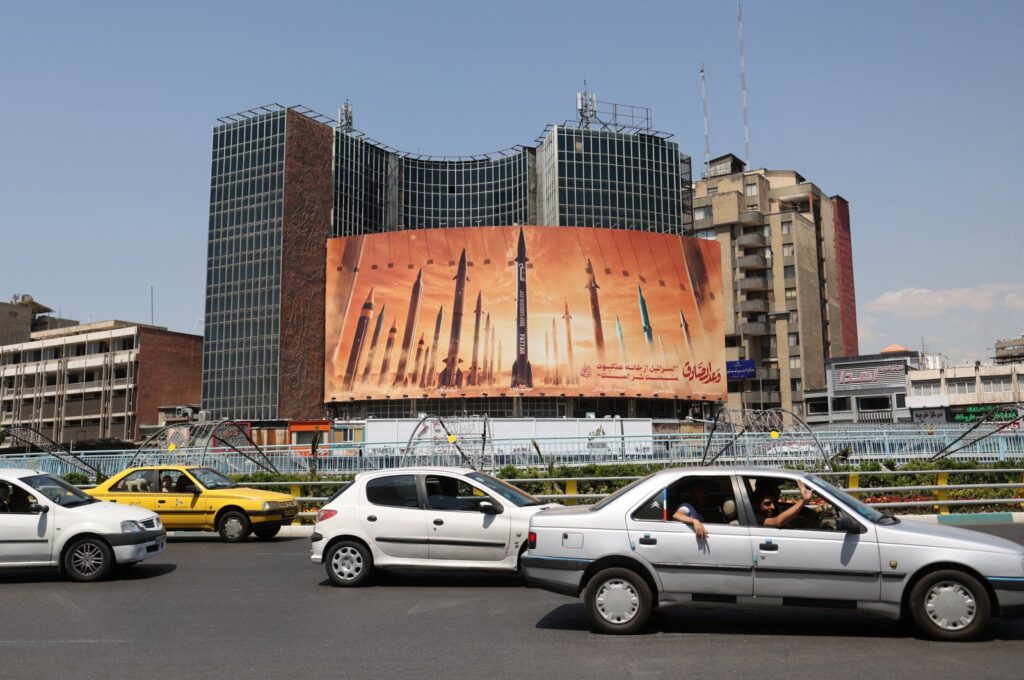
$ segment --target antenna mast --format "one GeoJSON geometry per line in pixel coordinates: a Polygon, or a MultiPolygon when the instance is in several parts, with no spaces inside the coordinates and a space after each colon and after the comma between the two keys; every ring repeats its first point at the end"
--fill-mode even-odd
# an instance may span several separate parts
{"type": "Polygon", "coordinates": [[[747,92],[745,76],[745,66],[742,13],[741,2],[737,0],[737,11],[740,59],[740,70],[744,134],[744,160],[749,170],[750,166],[749,135],[748,108],[747,103],[747,92]]]}
{"type": "Polygon", "coordinates": [[[706,86],[705,68],[702,62],[700,69],[701,92],[703,109],[704,135],[704,178],[708,176],[710,156],[709,125],[708,104],[706,86]]]}

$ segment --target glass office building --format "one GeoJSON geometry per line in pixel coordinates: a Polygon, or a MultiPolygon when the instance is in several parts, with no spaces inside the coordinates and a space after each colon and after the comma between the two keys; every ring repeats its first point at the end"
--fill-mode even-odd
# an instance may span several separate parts
{"type": "MultiPolygon", "coordinates": [[[[433,157],[400,152],[305,109],[273,105],[220,119],[213,134],[202,401],[210,416],[246,420],[323,417],[324,311],[309,301],[324,299],[324,250],[327,238],[405,229],[515,225],[592,226],[683,234],[692,225],[690,160],[667,135],[644,128],[628,129],[566,123],[546,127],[536,146],[518,146],[497,152],[466,157],[433,157]]],[[[420,406],[501,414],[571,415],[580,410],[606,412],[600,404],[569,405],[558,399],[523,400],[514,409],[510,398],[420,406]]],[[[360,404],[361,415],[408,414],[418,408],[406,399],[360,404]]],[[[650,411],[661,414],[659,400],[651,400],[650,411]]]]}

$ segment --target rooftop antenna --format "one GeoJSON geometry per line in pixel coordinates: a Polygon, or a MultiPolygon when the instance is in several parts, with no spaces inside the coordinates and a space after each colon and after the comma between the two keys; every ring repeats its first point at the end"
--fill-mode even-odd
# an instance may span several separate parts
{"type": "Polygon", "coordinates": [[[339,109],[338,117],[339,127],[342,132],[349,133],[353,132],[354,128],[353,115],[353,110],[348,99],[346,99],[342,106],[339,109]]]}
{"type": "Polygon", "coordinates": [[[748,109],[747,102],[747,92],[745,76],[745,66],[742,11],[741,1],[737,0],[737,11],[740,59],[740,70],[744,134],[744,160],[748,169],[750,166],[749,135],[748,109]]]}
{"type": "Polygon", "coordinates": [[[709,124],[708,103],[706,85],[705,68],[702,62],[700,69],[701,92],[703,108],[704,134],[704,177],[708,178],[709,165],[710,157],[709,124]]]}
{"type": "Polygon", "coordinates": [[[587,83],[585,79],[583,85],[583,90],[577,93],[576,104],[577,112],[581,128],[586,129],[590,127],[591,122],[597,119],[597,104],[596,95],[587,91],[587,83]]]}

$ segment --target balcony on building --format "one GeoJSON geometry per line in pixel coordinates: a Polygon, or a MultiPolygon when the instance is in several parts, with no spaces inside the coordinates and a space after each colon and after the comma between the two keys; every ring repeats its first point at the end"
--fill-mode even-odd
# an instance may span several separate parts
{"type": "Polygon", "coordinates": [[[769,304],[767,300],[757,299],[751,300],[743,300],[738,303],[737,307],[739,312],[747,314],[752,313],[766,313],[769,309],[769,304]]]}
{"type": "Polygon", "coordinates": [[[741,247],[765,247],[767,244],[766,237],[761,233],[740,234],[736,239],[737,245],[741,247]]]}
{"type": "Polygon", "coordinates": [[[760,336],[769,335],[771,331],[768,324],[763,322],[752,322],[748,323],[744,323],[740,325],[740,333],[744,336],[760,336]]]}
{"type": "Polygon", "coordinates": [[[770,290],[770,285],[769,280],[765,277],[760,277],[758,276],[750,277],[749,276],[738,280],[737,285],[738,290],[743,291],[765,291],[770,290]]]}
{"type": "Polygon", "coordinates": [[[738,258],[737,265],[740,270],[761,270],[768,269],[770,266],[767,259],[762,255],[746,255],[738,258]]]}

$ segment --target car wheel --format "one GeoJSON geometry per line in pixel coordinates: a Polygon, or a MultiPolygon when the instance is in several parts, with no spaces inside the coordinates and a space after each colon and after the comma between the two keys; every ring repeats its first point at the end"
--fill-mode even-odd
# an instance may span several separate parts
{"type": "Polygon", "coordinates": [[[991,616],[991,602],[987,591],[977,579],[965,573],[954,570],[941,570],[927,575],[915,584],[909,596],[909,607],[915,623],[921,632],[934,639],[955,641],[971,639],[977,635],[987,626],[991,616]]]}
{"type": "Polygon", "coordinates": [[[353,541],[343,541],[334,545],[328,552],[324,561],[327,574],[335,585],[350,587],[363,585],[369,581],[373,570],[373,560],[370,552],[363,544],[353,541]]]}
{"type": "Polygon", "coordinates": [[[273,525],[271,526],[264,526],[255,528],[253,532],[258,539],[263,540],[268,540],[273,538],[280,532],[281,526],[279,525],[273,525]]]}
{"type": "Polygon", "coordinates": [[[223,541],[231,543],[240,542],[246,539],[250,533],[251,525],[250,521],[244,513],[236,511],[231,511],[223,513],[218,521],[217,530],[223,541]]]}
{"type": "Polygon", "coordinates": [[[74,541],[65,551],[63,563],[64,571],[72,580],[85,582],[101,580],[109,574],[114,565],[114,556],[112,550],[104,540],[97,538],[87,537],[74,541]]]}
{"type": "Polygon", "coordinates": [[[629,634],[637,632],[647,623],[652,609],[652,595],[649,585],[640,575],[630,569],[618,568],[610,568],[601,571],[590,580],[584,592],[584,600],[588,615],[595,628],[601,632],[613,634],[629,634]]]}

